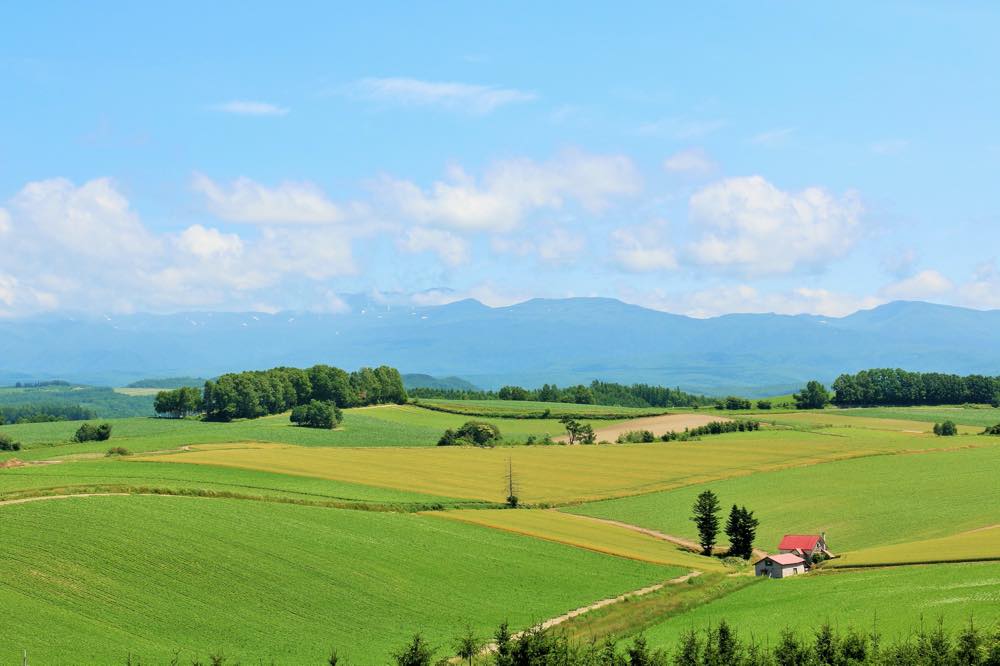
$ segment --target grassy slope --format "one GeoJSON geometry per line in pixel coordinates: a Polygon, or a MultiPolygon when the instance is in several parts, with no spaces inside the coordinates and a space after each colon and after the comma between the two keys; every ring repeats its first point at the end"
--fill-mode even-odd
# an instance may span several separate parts
{"type": "MultiPolygon", "coordinates": [[[[25,444],[25,451],[0,454],[0,460],[11,457],[27,460],[85,453],[102,453],[111,445],[123,446],[134,452],[140,452],[179,447],[183,445],[243,441],[273,442],[309,446],[434,446],[445,429],[458,427],[472,417],[432,411],[411,406],[386,405],[375,407],[345,410],[343,424],[334,431],[301,428],[290,424],[287,414],[229,423],[216,423],[187,420],[145,418],[112,419],[113,437],[111,442],[76,444],[69,442],[80,422],[63,422],[1,426],[0,431],[25,444]]],[[[560,435],[565,432],[564,426],[554,419],[486,419],[498,425],[505,438],[522,440],[528,436],[560,435]]],[[[590,422],[597,426],[611,423],[603,420],[590,422]]]]}
{"type": "Polygon", "coordinates": [[[792,627],[806,637],[811,637],[817,623],[827,620],[845,630],[852,626],[861,631],[870,631],[876,618],[879,631],[887,638],[900,638],[919,628],[921,619],[928,628],[941,616],[953,631],[973,616],[978,626],[983,627],[1000,620],[1000,563],[978,563],[887,568],[824,573],[781,580],[760,579],[755,583],[718,600],[673,617],[645,631],[645,635],[652,645],[674,648],[681,633],[693,628],[702,630],[724,618],[745,637],[752,635],[759,641],[768,640],[772,646],[782,627],[792,627]]]}
{"type": "Polygon", "coordinates": [[[576,417],[585,417],[589,415],[600,417],[617,416],[628,418],[660,414],[672,411],[665,408],[642,408],[566,403],[559,403],[531,401],[491,400],[456,400],[421,398],[419,403],[428,407],[486,416],[514,416],[527,414],[536,415],[549,410],[553,416],[570,415],[576,417]]]}
{"type": "Polygon", "coordinates": [[[182,661],[218,650],[243,663],[320,663],[332,645],[353,664],[380,664],[418,629],[436,646],[447,646],[467,622],[482,636],[506,618],[516,627],[677,575],[680,571],[469,525],[407,514],[370,513],[247,501],[165,497],[93,497],[1,507],[5,535],[0,545],[0,605],[8,616],[32,620],[6,624],[0,662],[15,661],[26,647],[33,663],[59,663],[71,655],[77,663],[122,663],[128,649],[146,662],[165,663],[180,648],[182,661]]]}
{"type": "MultiPolygon", "coordinates": [[[[835,552],[939,536],[1000,522],[1000,505],[996,500],[996,469],[1000,468],[1000,445],[982,448],[896,456],[877,456],[747,476],[660,493],[584,505],[568,511],[626,522],[693,539],[698,535],[689,517],[696,495],[708,486],[718,495],[725,511],[735,502],[753,509],[761,522],[757,542],[763,549],[774,549],[783,533],[813,533],[826,530],[829,544],[835,552]]],[[[955,440],[981,442],[980,438],[964,437],[955,440]]]]}
{"type": "Polygon", "coordinates": [[[723,571],[724,567],[717,559],[701,556],[679,548],[670,543],[635,531],[550,510],[501,510],[461,510],[438,512],[428,515],[480,525],[566,544],[617,556],[702,571],[723,571]]]}
{"type": "Polygon", "coordinates": [[[78,461],[52,465],[27,466],[0,470],[0,500],[43,494],[68,494],[118,489],[126,487],[159,489],[182,492],[196,489],[245,496],[288,499],[315,502],[365,502],[395,504],[451,503],[455,500],[443,497],[313,478],[256,471],[180,464],[124,461],[119,459],[104,459],[93,461],[78,461]]]}
{"type": "MultiPolygon", "coordinates": [[[[161,460],[219,465],[341,480],[356,483],[464,498],[504,502],[507,465],[510,460],[517,480],[519,497],[526,503],[562,503],[618,497],[669,489],[758,472],[876,453],[942,447],[942,438],[849,428],[824,430],[820,433],[792,431],[765,431],[714,436],[698,441],[630,445],[521,447],[486,449],[446,447],[384,449],[280,447],[235,448],[174,454],[161,460]]],[[[956,444],[963,438],[944,438],[946,443],[956,444]]]]}
{"type": "Polygon", "coordinates": [[[826,565],[836,568],[841,567],[885,565],[942,562],[968,561],[994,559],[1000,560],[1000,524],[939,538],[871,548],[847,553],[826,565]]]}
{"type": "Polygon", "coordinates": [[[930,423],[951,420],[958,424],[980,427],[980,429],[1000,423],[1000,409],[984,407],[972,408],[940,406],[939,407],[885,408],[862,408],[841,410],[844,414],[852,416],[870,418],[885,418],[918,421],[930,423]]]}
{"type": "Polygon", "coordinates": [[[46,404],[79,405],[92,410],[100,417],[107,418],[153,415],[153,396],[148,394],[144,395],[128,395],[120,393],[109,387],[76,386],[18,387],[0,387],[0,412],[6,406],[33,404],[46,404]]]}

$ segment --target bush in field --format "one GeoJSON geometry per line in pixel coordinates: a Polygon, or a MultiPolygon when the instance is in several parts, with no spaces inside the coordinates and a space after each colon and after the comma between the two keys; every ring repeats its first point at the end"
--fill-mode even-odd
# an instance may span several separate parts
{"type": "Polygon", "coordinates": [[[329,402],[316,400],[311,400],[308,404],[296,406],[292,411],[290,417],[291,422],[304,427],[328,429],[332,429],[342,421],[342,412],[337,406],[329,402]]]}
{"type": "Polygon", "coordinates": [[[502,439],[499,428],[492,424],[479,421],[468,421],[459,428],[446,430],[438,442],[438,446],[461,446],[465,445],[480,446],[491,446],[502,439]]]}
{"type": "Polygon", "coordinates": [[[85,423],[74,433],[73,441],[77,442],[98,441],[105,441],[111,438],[112,426],[108,423],[103,423],[99,425],[85,423]]]}
{"type": "Polygon", "coordinates": [[[131,455],[131,453],[126,447],[111,447],[106,453],[106,457],[125,456],[131,455]]]}
{"type": "Polygon", "coordinates": [[[794,394],[793,397],[797,409],[823,409],[831,400],[828,392],[823,384],[815,380],[807,383],[806,387],[802,389],[799,393],[794,394]]]}
{"type": "Polygon", "coordinates": [[[772,410],[772,402],[769,400],[758,400],[756,405],[758,410],[772,410]]]}
{"type": "Polygon", "coordinates": [[[724,405],[726,410],[747,410],[751,409],[751,402],[747,399],[734,396],[728,396],[725,400],[724,405]]]}
{"type": "Polygon", "coordinates": [[[938,436],[956,436],[958,433],[956,424],[953,421],[947,420],[942,423],[934,423],[933,433],[938,436]]]}
{"type": "Polygon", "coordinates": [[[656,438],[652,432],[648,430],[640,430],[636,431],[630,431],[620,434],[617,439],[617,443],[649,443],[654,442],[656,438]]]}
{"type": "Polygon", "coordinates": [[[21,443],[13,440],[9,435],[4,433],[0,435],[0,451],[19,451],[21,448],[21,443]]]}
{"type": "Polygon", "coordinates": [[[729,421],[714,421],[699,427],[685,429],[683,432],[670,431],[659,437],[663,441],[686,441],[694,437],[735,432],[750,432],[759,430],[761,422],[752,420],[731,420],[729,421]]]}
{"type": "Polygon", "coordinates": [[[1000,424],[988,427],[983,431],[982,435],[1000,435],[1000,424]]]}

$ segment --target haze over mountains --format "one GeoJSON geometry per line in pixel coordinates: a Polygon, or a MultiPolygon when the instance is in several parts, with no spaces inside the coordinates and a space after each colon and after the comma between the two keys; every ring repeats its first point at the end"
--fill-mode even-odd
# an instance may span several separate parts
{"type": "Polygon", "coordinates": [[[120,385],[145,377],[208,376],[230,371],[281,365],[304,366],[322,362],[350,369],[363,365],[390,364],[404,372],[461,377],[484,389],[514,383],[532,387],[548,381],[563,384],[603,380],[656,383],[712,394],[738,392],[750,395],[779,394],[815,377],[828,382],[841,372],[887,366],[925,371],[1000,374],[1000,310],[982,311],[918,302],[896,302],[840,318],[807,315],[739,314],[701,319],[655,311],[605,298],[536,299],[508,307],[491,308],[471,299],[433,307],[379,305],[364,297],[349,297],[350,311],[342,314],[189,313],[166,315],[134,314],[85,319],[51,316],[0,322],[0,382],[53,378],[89,383],[120,385]]]}

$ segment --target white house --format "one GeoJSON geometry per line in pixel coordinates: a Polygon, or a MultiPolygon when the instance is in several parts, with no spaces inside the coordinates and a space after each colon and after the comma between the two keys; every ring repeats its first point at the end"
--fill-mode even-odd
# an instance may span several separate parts
{"type": "Polygon", "coordinates": [[[788,553],[772,555],[765,556],[755,564],[755,574],[758,576],[768,576],[772,578],[782,578],[795,575],[800,575],[806,573],[806,561],[800,556],[788,553]]]}

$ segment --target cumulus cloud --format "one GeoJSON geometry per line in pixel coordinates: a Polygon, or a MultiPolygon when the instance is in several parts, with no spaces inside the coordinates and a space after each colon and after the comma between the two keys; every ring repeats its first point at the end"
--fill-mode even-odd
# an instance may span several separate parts
{"type": "Polygon", "coordinates": [[[240,115],[263,116],[282,116],[286,115],[290,112],[289,108],[265,102],[244,100],[232,100],[227,102],[216,104],[210,107],[212,111],[240,115]]]}
{"type": "Polygon", "coordinates": [[[501,106],[534,100],[537,96],[533,93],[510,88],[454,82],[438,82],[407,78],[392,77],[388,78],[368,78],[360,80],[354,87],[354,92],[361,97],[375,101],[415,106],[436,107],[468,113],[481,114],[491,113],[501,106]]]}
{"type": "Polygon", "coordinates": [[[756,275],[787,273],[802,267],[819,267],[846,254],[854,245],[859,235],[862,207],[858,195],[852,192],[837,197],[816,186],[797,193],[784,192],[759,176],[726,179],[703,188],[690,197],[689,214],[693,225],[704,233],[688,249],[694,260],[702,265],[756,275]]]}
{"type": "Polygon", "coordinates": [[[694,175],[706,175],[717,169],[715,164],[704,150],[699,148],[692,148],[677,152],[666,159],[663,164],[663,169],[670,173],[694,175]]]}
{"type": "Polygon", "coordinates": [[[243,250],[243,240],[236,234],[225,234],[216,229],[205,228],[201,225],[193,225],[180,234],[177,244],[180,249],[193,255],[204,258],[240,255],[243,250]]]}
{"type": "Polygon", "coordinates": [[[924,270],[912,276],[900,280],[884,287],[880,292],[887,298],[897,300],[919,300],[937,297],[950,291],[954,288],[953,282],[936,270],[924,270]]]}
{"type": "Polygon", "coordinates": [[[227,187],[202,174],[195,174],[192,185],[195,190],[204,196],[209,211],[223,220],[261,224],[320,224],[337,222],[344,217],[339,207],[327,199],[326,195],[314,184],[307,182],[286,182],[274,187],[268,187],[246,177],[238,178],[227,187]]]}
{"type": "Polygon", "coordinates": [[[626,271],[639,273],[674,270],[679,266],[674,250],[668,243],[666,237],[668,226],[666,222],[659,221],[648,225],[635,225],[614,230],[611,235],[615,248],[613,255],[615,263],[626,271]]]}
{"type": "Polygon", "coordinates": [[[995,260],[981,263],[976,269],[971,280],[960,285],[957,289],[959,302],[970,307],[991,309],[1000,308],[1000,264],[995,260]]]}
{"type": "Polygon", "coordinates": [[[419,222],[467,230],[506,232],[518,227],[526,214],[539,209],[561,209],[569,202],[575,202],[592,212],[601,211],[612,198],[635,194],[642,184],[637,170],[628,158],[614,155],[604,156],[568,152],[547,162],[519,159],[497,162],[478,180],[459,167],[450,169],[447,179],[435,182],[427,191],[409,181],[385,177],[375,185],[378,196],[405,216],[419,222]]]}
{"type": "Polygon", "coordinates": [[[399,248],[409,253],[431,252],[436,253],[444,263],[450,266],[456,266],[469,262],[469,249],[467,241],[448,231],[444,230],[421,227],[410,228],[397,242],[399,248]]]}
{"type": "Polygon", "coordinates": [[[0,208],[0,235],[7,233],[10,229],[11,223],[10,219],[10,215],[4,208],[0,208]]]}

